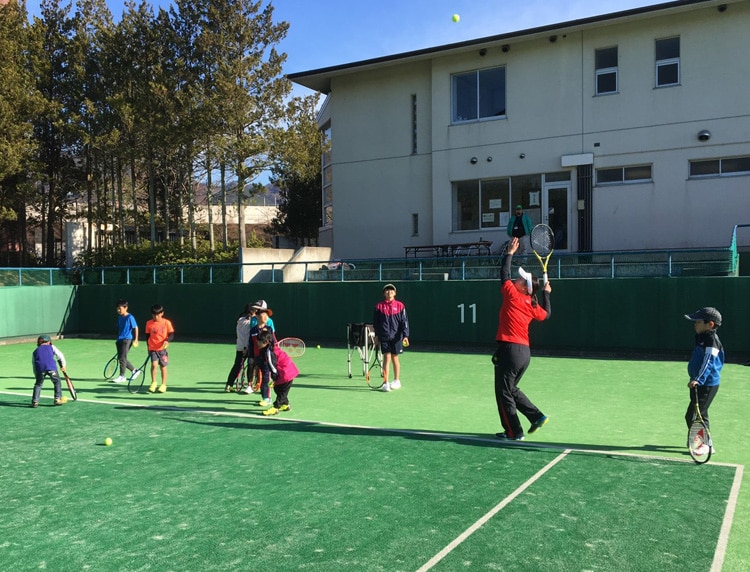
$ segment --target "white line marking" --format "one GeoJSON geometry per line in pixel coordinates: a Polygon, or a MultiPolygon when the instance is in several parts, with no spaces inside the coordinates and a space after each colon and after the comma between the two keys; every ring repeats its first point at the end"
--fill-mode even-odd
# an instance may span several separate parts
{"type": "Polygon", "coordinates": [[[744,466],[741,465],[737,467],[732,488],[729,496],[724,518],[720,532],[713,562],[710,571],[713,572],[720,572],[723,566],[724,561],[735,510],[738,499],[743,473],[744,466]]]}
{"type": "Polygon", "coordinates": [[[564,458],[566,457],[570,450],[566,450],[544,467],[507,497],[473,524],[426,563],[419,568],[417,572],[424,572],[431,569],[465,540],[523,492],[543,475],[564,458]]]}

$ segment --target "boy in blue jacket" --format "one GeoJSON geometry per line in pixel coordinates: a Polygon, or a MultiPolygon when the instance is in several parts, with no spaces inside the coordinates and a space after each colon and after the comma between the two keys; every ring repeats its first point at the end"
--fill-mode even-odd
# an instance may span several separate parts
{"type": "Polygon", "coordinates": [[[724,364],[724,350],[716,331],[722,322],[722,316],[716,308],[710,307],[704,307],[690,314],[686,314],[685,318],[694,322],[695,332],[695,345],[687,367],[690,380],[688,386],[691,392],[691,400],[685,416],[688,430],[693,422],[696,394],[700,412],[707,425],[709,425],[709,408],[719,389],[721,371],[724,364]]]}

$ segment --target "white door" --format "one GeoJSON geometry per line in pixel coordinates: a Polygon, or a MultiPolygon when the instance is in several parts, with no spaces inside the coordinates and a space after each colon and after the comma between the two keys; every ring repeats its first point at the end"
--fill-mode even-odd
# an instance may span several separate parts
{"type": "Polygon", "coordinates": [[[570,250],[572,247],[570,238],[572,226],[570,218],[571,190],[571,185],[568,181],[567,183],[548,183],[543,186],[542,199],[542,223],[547,224],[551,228],[555,235],[555,240],[554,251],[563,251],[570,250]]]}

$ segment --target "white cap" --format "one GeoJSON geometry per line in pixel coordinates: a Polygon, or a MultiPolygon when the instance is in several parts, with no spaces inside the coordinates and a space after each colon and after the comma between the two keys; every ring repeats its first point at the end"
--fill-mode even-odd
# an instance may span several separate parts
{"type": "Polygon", "coordinates": [[[532,274],[526,271],[521,267],[519,267],[519,276],[525,280],[528,288],[529,294],[533,293],[533,282],[532,278],[533,278],[532,274]]]}

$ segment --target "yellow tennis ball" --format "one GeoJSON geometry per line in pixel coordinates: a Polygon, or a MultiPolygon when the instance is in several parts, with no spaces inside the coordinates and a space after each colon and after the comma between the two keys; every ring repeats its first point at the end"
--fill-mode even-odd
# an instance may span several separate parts
{"type": "Polygon", "coordinates": [[[452,21],[455,23],[459,22],[460,18],[460,15],[456,13],[455,12],[452,16],[452,21]]]}
{"type": "Polygon", "coordinates": [[[322,347],[319,345],[317,345],[317,349],[320,349],[322,347]]]}
{"type": "Polygon", "coordinates": [[[113,442],[111,438],[107,437],[104,441],[105,446],[111,446],[113,442]]]}

